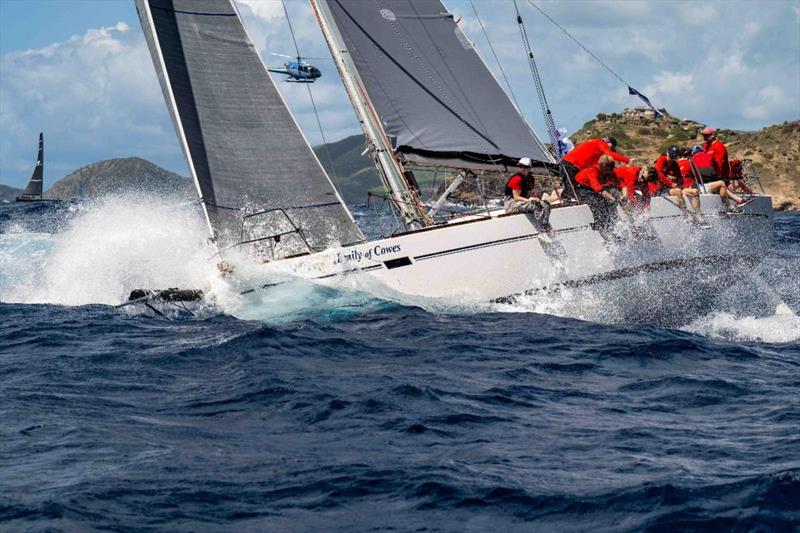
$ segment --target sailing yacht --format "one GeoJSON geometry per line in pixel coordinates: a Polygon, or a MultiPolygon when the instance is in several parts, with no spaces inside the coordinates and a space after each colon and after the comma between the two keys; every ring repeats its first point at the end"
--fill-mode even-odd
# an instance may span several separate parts
{"type": "Polygon", "coordinates": [[[16,198],[16,202],[23,202],[42,201],[43,189],[43,133],[40,132],[39,136],[37,158],[33,173],[26,188],[22,194],[16,198]]]}
{"type": "Polygon", "coordinates": [[[371,284],[377,282],[399,295],[481,301],[502,301],[543,290],[594,286],[623,287],[636,300],[646,299],[650,304],[685,306],[680,299],[654,301],[653,284],[639,283],[646,277],[656,278],[655,286],[675,287],[685,279],[694,297],[706,290],[713,296],[737,273],[747,273],[765,257],[771,237],[771,198],[760,194],[740,212],[722,215],[719,196],[702,195],[702,208],[711,228],[701,230],[685,221],[685,213],[667,199],[654,198],[644,232],[633,238],[606,239],[592,227],[593,218],[588,206],[569,202],[551,212],[554,239],[542,239],[531,216],[487,209],[450,218],[435,217],[419,198],[414,172],[444,168],[463,177],[507,175],[521,157],[529,157],[542,176],[557,172],[557,161],[531,129],[444,5],[437,0],[311,0],[311,5],[366,138],[366,151],[372,155],[399,224],[389,236],[367,241],[286,106],[246,30],[235,4],[229,0],[134,0],[170,114],[194,180],[210,232],[225,266],[226,279],[246,295],[292,276],[324,281],[347,275],[371,284]]]}

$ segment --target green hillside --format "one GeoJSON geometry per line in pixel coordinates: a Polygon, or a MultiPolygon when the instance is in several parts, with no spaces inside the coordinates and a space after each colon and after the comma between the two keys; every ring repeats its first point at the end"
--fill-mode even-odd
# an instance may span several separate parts
{"type": "MultiPolygon", "coordinates": [[[[730,159],[751,159],[766,191],[773,196],[773,206],[778,209],[800,209],[800,197],[800,120],[795,120],[749,132],[726,129],[718,129],[718,136],[728,147],[730,159]]],[[[623,113],[599,114],[570,136],[575,143],[589,139],[611,135],[617,138],[619,144],[618,149],[623,154],[636,158],[636,165],[653,164],[659,154],[664,153],[670,145],[689,146],[700,144],[703,138],[698,134],[706,125],[691,120],[672,117],[664,109],[665,117],[658,119],[639,117],[627,110],[623,113]]]]}
{"type": "Polygon", "coordinates": [[[15,201],[15,198],[21,194],[24,190],[4,185],[0,185],[0,201],[7,201],[11,202],[15,201]]]}
{"type": "MultiPolygon", "coordinates": [[[[800,120],[767,127],[755,132],[720,130],[720,138],[728,144],[732,158],[748,158],[753,160],[768,193],[772,194],[776,208],[795,209],[800,208],[800,178],[797,167],[800,162],[800,120]]],[[[178,194],[195,197],[194,187],[190,180],[140,158],[132,157],[98,162],[79,169],[55,183],[46,193],[46,197],[64,199],[78,197],[81,180],[87,197],[123,191],[139,190],[178,194]]],[[[611,134],[619,140],[621,152],[636,157],[638,163],[651,162],[671,144],[687,146],[698,143],[697,133],[704,125],[690,120],[681,120],[670,116],[658,121],[640,119],[615,113],[610,115],[600,114],[571,136],[574,142],[611,134]]],[[[354,135],[338,141],[313,148],[348,205],[366,202],[368,191],[384,193],[374,163],[368,155],[362,155],[365,146],[363,135],[354,135]]],[[[445,172],[441,171],[435,176],[432,171],[416,170],[417,179],[426,198],[443,188],[445,172]]],[[[13,201],[21,190],[0,185],[0,199],[13,201]]],[[[453,196],[463,201],[474,200],[475,193],[465,185],[453,196]]],[[[487,179],[484,185],[487,190],[500,190],[505,177],[500,176],[496,184],[487,179]]]]}
{"type": "MultiPolygon", "coordinates": [[[[368,155],[361,155],[365,148],[365,143],[363,135],[354,135],[344,139],[328,144],[326,153],[325,145],[313,147],[318,157],[340,192],[348,204],[357,204],[366,202],[368,191],[380,194],[384,194],[384,189],[381,183],[374,163],[368,155]],[[333,164],[332,171],[330,160],[333,164]]],[[[418,168],[414,171],[424,199],[435,192],[442,183],[447,170],[433,170],[418,168]]]]}
{"type": "Polygon", "coordinates": [[[49,198],[60,199],[76,198],[80,195],[81,181],[83,185],[83,192],[85,197],[96,197],[108,194],[132,191],[151,192],[194,197],[194,187],[189,179],[164,169],[142,158],[130,157],[100,161],[78,169],[55,183],[44,195],[49,198]]]}
{"type": "Polygon", "coordinates": [[[316,154],[347,203],[352,204],[364,203],[367,197],[367,191],[379,192],[383,190],[374,163],[368,155],[361,155],[365,147],[363,135],[354,135],[338,141],[314,147],[316,154]]]}

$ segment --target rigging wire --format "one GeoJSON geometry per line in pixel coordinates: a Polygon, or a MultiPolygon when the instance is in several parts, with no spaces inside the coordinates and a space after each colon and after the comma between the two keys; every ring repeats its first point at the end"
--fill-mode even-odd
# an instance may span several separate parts
{"type": "Polygon", "coordinates": [[[497,65],[508,88],[515,105],[518,109],[522,109],[519,106],[511,85],[508,79],[496,52],[474,4],[473,0],[470,0],[470,4],[474,14],[479,24],[497,65]]]}
{"type": "Polygon", "coordinates": [[[518,25],[524,46],[528,56],[529,65],[534,81],[550,139],[553,153],[558,161],[561,175],[564,180],[568,185],[576,201],[579,201],[578,197],[571,179],[563,163],[562,156],[563,156],[562,143],[551,112],[548,105],[539,73],[523,21],[518,8],[517,0],[513,1],[517,17],[518,25]]]}
{"type": "Polygon", "coordinates": [[[568,31],[554,20],[554,19],[531,0],[527,0],[529,4],[533,7],[549,20],[553,24],[572,40],[581,48],[586,52],[610,73],[627,86],[629,86],[628,82],[624,79],[606,64],[593,53],[568,31]]]}
{"type": "Polygon", "coordinates": [[[298,46],[293,29],[288,13],[287,6],[286,8],[285,0],[281,0],[284,13],[289,27],[290,33],[297,55],[298,61],[299,61],[301,57],[298,46]]]}
{"type": "Polygon", "coordinates": [[[525,27],[517,4],[517,0],[513,0],[516,13],[519,30],[527,55],[530,70],[533,78],[539,101],[552,146],[551,151],[560,161],[561,157],[559,147],[559,137],[551,111],[547,102],[539,72],[525,27]]]}
{"type": "MultiPolygon", "coordinates": [[[[524,118],[522,109],[517,100],[514,92],[492,43],[474,4],[473,0],[469,0],[474,14],[480,26],[494,58],[499,68],[503,78],[508,88],[512,100],[519,114],[524,118]]],[[[489,159],[495,167],[500,168],[500,164],[492,158],[489,159]]],[[[541,143],[536,136],[537,143],[541,145],[541,143]]],[[[544,150],[543,145],[542,148],[544,150]]]]}
{"type": "MultiPolygon", "coordinates": [[[[338,180],[337,174],[324,132],[318,110],[311,90],[310,83],[306,83],[308,93],[312,106],[326,155],[329,165],[331,174],[333,175],[334,180],[338,180]]],[[[286,18],[299,63],[302,57],[299,48],[293,29],[286,5],[285,0],[281,0],[283,8],[286,18]]]]}
{"type": "Polygon", "coordinates": [[[531,0],[527,0],[530,5],[538,11],[596,61],[606,70],[621,82],[627,86],[629,95],[636,96],[642,100],[649,107],[654,111],[657,116],[662,116],[662,114],[651,102],[648,97],[632,87],[630,84],[598,57],[593,53],[568,31],[557,22],[547,13],[531,0]]]}

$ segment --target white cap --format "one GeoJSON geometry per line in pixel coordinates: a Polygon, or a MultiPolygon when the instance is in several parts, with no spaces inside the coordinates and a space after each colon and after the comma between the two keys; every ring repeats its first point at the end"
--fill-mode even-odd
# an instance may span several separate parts
{"type": "Polygon", "coordinates": [[[526,157],[524,157],[519,160],[518,165],[518,166],[523,167],[531,167],[532,165],[531,159],[526,157]]]}

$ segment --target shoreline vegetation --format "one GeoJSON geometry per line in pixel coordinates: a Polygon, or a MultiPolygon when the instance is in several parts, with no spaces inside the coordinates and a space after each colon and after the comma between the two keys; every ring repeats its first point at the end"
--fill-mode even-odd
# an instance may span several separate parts
{"type": "MultiPolygon", "coordinates": [[[[728,146],[731,159],[751,159],[767,194],[773,195],[773,208],[777,210],[800,210],[800,119],[749,132],[724,129],[718,129],[720,139],[728,146]]],[[[706,125],[690,120],[673,117],[663,110],[664,117],[657,119],[640,108],[617,113],[600,113],[569,136],[575,143],[595,137],[612,135],[618,139],[620,152],[636,158],[638,162],[652,161],[670,145],[689,146],[700,143],[699,132],[706,125]]],[[[86,198],[131,190],[178,193],[193,197],[195,193],[191,180],[139,157],[130,157],[100,161],[78,169],[52,184],[45,194],[46,199],[69,199],[79,197],[81,189],[86,198]]],[[[363,135],[353,135],[337,141],[314,147],[315,151],[347,203],[357,204],[366,202],[368,191],[383,193],[373,161],[363,153],[363,135]]],[[[14,201],[21,189],[0,185],[0,200],[14,201]]],[[[431,176],[418,176],[419,182],[430,181],[431,176]]],[[[444,179],[444,172],[440,172],[438,179],[444,179]]],[[[457,190],[453,199],[459,200],[457,190]]]]}

